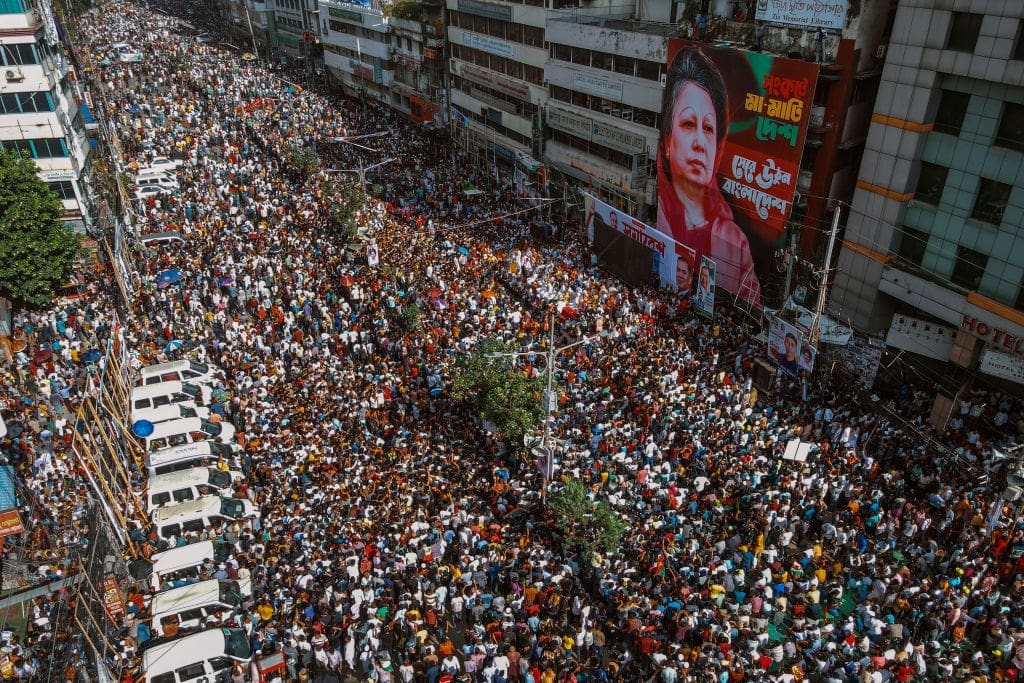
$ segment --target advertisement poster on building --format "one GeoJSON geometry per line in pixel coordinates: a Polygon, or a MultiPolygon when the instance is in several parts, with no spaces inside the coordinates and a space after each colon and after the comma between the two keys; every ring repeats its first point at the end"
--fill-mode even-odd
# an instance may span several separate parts
{"type": "Polygon", "coordinates": [[[697,281],[697,285],[694,300],[694,306],[697,313],[710,319],[714,318],[714,306],[716,279],[716,263],[706,256],[702,256],[697,281]]]}
{"type": "Polygon", "coordinates": [[[816,353],[803,334],[798,328],[779,317],[775,317],[771,321],[769,329],[768,346],[769,355],[782,371],[788,375],[796,377],[802,370],[809,374],[813,369],[816,353]]]}
{"type": "MultiPolygon", "coordinates": [[[[631,240],[628,246],[624,245],[619,248],[611,247],[616,253],[603,252],[597,255],[599,259],[615,262],[621,259],[636,259],[628,253],[630,248],[641,248],[651,253],[648,275],[656,278],[661,286],[675,291],[692,286],[693,274],[693,264],[697,262],[696,256],[692,249],[676,243],[668,236],[654,228],[587,193],[585,197],[585,229],[590,242],[595,244],[595,234],[601,227],[620,233],[631,240]]],[[[629,263],[623,265],[632,266],[636,264],[629,263]]]]}
{"type": "Polygon", "coordinates": [[[669,42],[667,80],[662,103],[662,121],[658,149],[658,230],[693,249],[698,257],[709,256],[717,266],[717,286],[756,306],[761,306],[761,280],[778,276],[773,251],[784,238],[785,223],[792,208],[818,68],[817,64],[729,48],[718,48],[674,38],[669,42]]]}

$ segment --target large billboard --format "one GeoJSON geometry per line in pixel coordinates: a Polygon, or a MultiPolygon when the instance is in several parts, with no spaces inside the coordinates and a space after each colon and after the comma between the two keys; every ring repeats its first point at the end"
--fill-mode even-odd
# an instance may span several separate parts
{"type": "Polygon", "coordinates": [[[704,255],[716,261],[718,286],[760,307],[761,281],[777,271],[773,251],[784,239],[785,224],[793,202],[818,69],[814,63],[728,48],[717,48],[677,38],[669,41],[667,75],[658,148],[658,230],[694,250],[697,263],[704,255]]]}
{"type": "Polygon", "coordinates": [[[671,237],[587,193],[585,197],[585,226],[588,238],[592,245],[599,261],[619,277],[633,284],[643,281],[655,280],[662,286],[676,291],[689,292],[693,286],[694,266],[697,260],[692,249],[674,242],[671,237]]]}

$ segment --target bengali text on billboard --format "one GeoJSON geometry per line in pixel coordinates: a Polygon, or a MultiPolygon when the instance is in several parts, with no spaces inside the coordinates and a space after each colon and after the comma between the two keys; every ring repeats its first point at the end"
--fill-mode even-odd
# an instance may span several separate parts
{"type": "Polygon", "coordinates": [[[717,265],[717,286],[759,306],[762,280],[776,273],[773,250],[784,238],[785,224],[792,208],[818,68],[816,64],[729,48],[719,48],[674,38],[669,42],[667,79],[662,106],[662,122],[658,148],[658,229],[693,249],[699,258],[708,255],[717,265]]]}
{"type": "Polygon", "coordinates": [[[611,206],[591,195],[587,194],[585,200],[586,229],[589,241],[593,242],[595,225],[604,225],[654,251],[653,272],[661,286],[680,292],[689,292],[692,286],[696,258],[693,250],[676,243],[670,237],[637,219],[611,206]]]}

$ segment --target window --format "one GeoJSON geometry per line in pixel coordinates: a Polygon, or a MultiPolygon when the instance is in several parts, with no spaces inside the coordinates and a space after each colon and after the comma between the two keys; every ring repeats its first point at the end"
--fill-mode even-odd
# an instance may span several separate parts
{"type": "Polygon", "coordinates": [[[174,492],[173,496],[176,503],[180,503],[188,501],[195,499],[191,489],[191,488],[184,488],[174,492]]]}
{"type": "Polygon", "coordinates": [[[899,257],[908,262],[920,266],[922,263],[929,239],[929,233],[905,226],[904,225],[902,237],[898,253],[899,257]]]}
{"type": "Polygon", "coordinates": [[[70,181],[55,181],[47,183],[51,190],[62,200],[76,200],[73,185],[70,181]]]}
{"type": "Polygon", "coordinates": [[[201,533],[207,526],[202,518],[198,519],[190,520],[183,523],[182,527],[184,532],[201,533]]]}
{"type": "MultiPolygon", "coordinates": [[[[173,672],[165,672],[167,673],[160,674],[152,678],[152,683],[176,683],[175,676],[173,672]]],[[[0,0],[0,2],[4,2],[6,0],[0,0]]]]}
{"type": "Polygon", "coordinates": [[[958,136],[965,116],[970,97],[968,93],[942,89],[934,123],[934,131],[958,136]]]}
{"type": "Polygon", "coordinates": [[[151,499],[151,505],[155,507],[158,506],[164,505],[170,502],[170,494],[166,492],[158,493],[153,495],[151,499]]]}
{"type": "Polygon", "coordinates": [[[62,138],[41,138],[29,140],[5,140],[0,143],[7,150],[20,152],[24,156],[35,158],[68,157],[66,146],[62,138]]]}
{"type": "Polygon", "coordinates": [[[1024,153],[1024,105],[1009,102],[1005,102],[997,134],[993,145],[1019,151],[1024,153]]]}
{"type": "Polygon", "coordinates": [[[996,226],[1002,222],[1003,214],[1008,201],[1012,186],[1008,184],[981,177],[978,192],[971,217],[996,226]]]}
{"type": "Polygon", "coordinates": [[[33,43],[22,43],[18,44],[4,44],[0,45],[0,59],[4,66],[25,65],[33,65],[39,63],[36,51],[33,43]]]}
{"type": "Polygon", "coordinates": [[[1012,57],[1014,60],[1024,60],[1024,22],[1021,22],[1017,39],[1012,57]]]}
{"type": "Polygon", "coordinates": [[[0,94],[0,114],[47,112],[54,110],[50,93],[46,91],[32,91],[17,93],[6,93],[0,94]]]}
{"type": "Polygon", "coordinates": [[[973,53],[979,36],[983,18],[982,14],[962,12],[954,12],[946,43],[946,49],[973,53]]]}
{"type": "Polygon", "coordinates": [[[934,205],[938,205],[941,199],[949,168],[926,162],[922,162],[914,199],[934,205]]]}
{"type": "Polygon", "coordinates": [[[168,538],[180,535],[180,526],[177,524],[173,524],[163,527],[161,531],[161,536],[168,538]]]}
{"type": "Polygon", "coordinates": [[[205,661],[201,661],[186,666],[176,670],[179,680],[184,681],[188,681],[205,676],[205,661]]]}
{"type": "Polygon", "coordinates": [[[974,292],[979,286],[987,264],[988,256],[974,250],[959,245],[957,252],[957,258],[951,278],[951,282],[974,292]]]}
{"type": "Polygon", "coordinates": [[[1024,282],[1019,289],[1017,299],[1014,306],[1017,310],[1024,311],[1024,282]]]}

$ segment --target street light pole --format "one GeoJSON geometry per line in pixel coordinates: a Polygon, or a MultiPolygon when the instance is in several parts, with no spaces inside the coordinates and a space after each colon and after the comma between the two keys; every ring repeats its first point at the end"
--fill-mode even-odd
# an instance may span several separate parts
{"type": "MultiPolygon", "coordinates": [[[[546,356],[546,388],[542,396],[542,400],[545,416],[540,445],[541,454],[546,458],[541,491],[542,501],[546,501],[548,485],[554,470],[554,449],[550,447],[552,417],[558,405],[554,395],[554,375],[556,368],[557,356],[562,352],[580,345],[592,342],[594,337],[586,336],[576,341],[561,347],[555,347],[556,312],[552,311],[550,319],[548,345],[546,356]]],[[[487,354],[489,358],[507,357],[512,358],[530,355],[534,352],[516,352],[487,354]]]]}
{"type": "Polygon", "coordinates": [[[323,173],[353,173],[357,174],[362,191],[365,195],[366,191],[366,186],[365,173],[369,171],[397,160],[396,156],[367,167],[360,164],[359,168],[355,169],[323,169],[323,173]]]}

